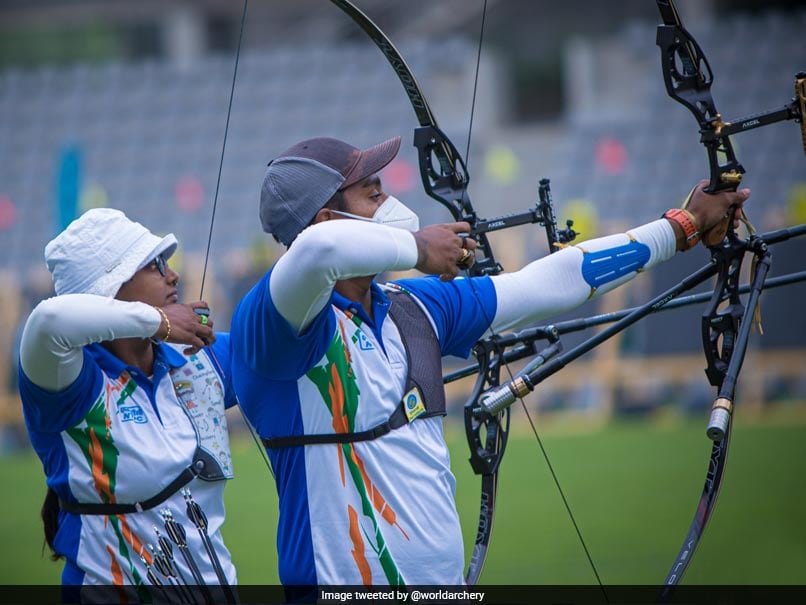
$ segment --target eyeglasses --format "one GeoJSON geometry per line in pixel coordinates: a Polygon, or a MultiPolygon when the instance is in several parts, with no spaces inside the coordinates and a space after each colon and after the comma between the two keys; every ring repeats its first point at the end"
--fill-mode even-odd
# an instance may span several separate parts
{"type": "Polygon", "coordinates": [[[159,254],[152,261],[159,272],[163,278],[166,274],[166,269],[167,265],[163,254],[159,254]]]}

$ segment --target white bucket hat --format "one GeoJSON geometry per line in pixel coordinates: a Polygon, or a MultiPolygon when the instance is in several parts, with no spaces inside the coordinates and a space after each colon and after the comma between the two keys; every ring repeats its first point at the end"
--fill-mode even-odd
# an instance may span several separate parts
{"type": "Polygon", "coordinates": [[[52,275],[56,294],[83,293],[114,297],[122,285],[133,277],[135,273],[161,253],[167,260],[177,249],[177,241],[173,233],[161,238],[153,234],[141,224],[131,220],[121,211],[107,208],[97,208],[86,212],[46,245],[45,258],[47,266],[52,275]]]}

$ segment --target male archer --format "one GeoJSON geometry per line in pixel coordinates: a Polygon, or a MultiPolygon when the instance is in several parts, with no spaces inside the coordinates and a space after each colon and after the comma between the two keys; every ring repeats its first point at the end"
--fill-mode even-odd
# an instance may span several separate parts
{"type": "Polygon", "coordinates": [[[465,222],[420,227],[416,214],[384,190],[378,173],[397,155],[399,136],[364,150],[333,138],[315,138],[300,142],[269,163],[261,188],[260,215],[263,228],[289,249],[241,301],[232,318],[233,382],[244,410],[268,449],[276,479],[280,511],[277,539],[280,578],[285,586],[350,585],[463,585],[464,549],[454,497],[455,485],[441,423],[445,412],[441,356],[468,356],[474,343],[487,335],[524,326],[575,307],[614,288],[704,239],[711,243],[722,241],[732,208],[741,208],[750,190],[708,195],[702,181],[695,189],[685,210],[670,210],[662,218],[622,233],[588,240],[532,262],[512,274],[457,279],[459,268],[472,265],[475,243],[465,222]],[[378,273],[413,269],[429,275],[381,285],[374,280],[378,273]]]}

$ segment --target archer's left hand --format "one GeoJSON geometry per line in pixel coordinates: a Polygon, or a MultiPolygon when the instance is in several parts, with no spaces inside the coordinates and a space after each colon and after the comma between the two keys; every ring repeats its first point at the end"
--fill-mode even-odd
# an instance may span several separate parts
{"type": "Polygon", "coordinates": [[[733,225],[734,229],[738,228],[743,211],[743,205],[750,195],[750,190],[746,188],[735,191],[723,191],[713,194],[706,193],[703,189],[708,185],[709,180],[702,180],[696,187],[691,196],[686,208],[694,217],[703,242],[707,246],[717,245],[725,237],[731,217],[733,218],[733,225]]]}

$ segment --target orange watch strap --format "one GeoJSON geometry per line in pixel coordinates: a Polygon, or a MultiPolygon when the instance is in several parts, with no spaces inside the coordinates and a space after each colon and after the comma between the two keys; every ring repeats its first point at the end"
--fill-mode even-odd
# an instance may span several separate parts
{"type": "Polygon", "coordinates": [[[682,209],[675,208],[667,210],[662,217],[673,221],[680,225],[684,232],[686,239],[686,250],[695,246],[700,240],[700,235],[693,215],[689,212],[682,209]]]}

